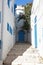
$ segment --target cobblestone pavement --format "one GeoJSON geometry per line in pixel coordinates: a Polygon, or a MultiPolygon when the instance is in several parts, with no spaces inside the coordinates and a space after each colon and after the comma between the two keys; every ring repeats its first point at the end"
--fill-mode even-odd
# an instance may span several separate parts
{"type": "Polygon", "coordinates": [[[29,45],[31,44],[16,44],[11,50],[8,55],[8,56],[4,62],[4,65],[43,65],[43,58],[41,58],[39,54],[37,49],[36,49],[31,46],[29,45]]]}

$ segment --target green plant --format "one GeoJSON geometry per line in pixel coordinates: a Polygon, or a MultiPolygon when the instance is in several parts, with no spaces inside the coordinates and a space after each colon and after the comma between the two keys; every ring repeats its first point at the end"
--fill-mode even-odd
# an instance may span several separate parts
{"type": "Polygon", "coordinates": [[[23,30],[27,30],[27,32],[30,28],[30,25],[27,20],[26,22],[25,20],[24,24],[23,28],[22,26],[23,30]]]}

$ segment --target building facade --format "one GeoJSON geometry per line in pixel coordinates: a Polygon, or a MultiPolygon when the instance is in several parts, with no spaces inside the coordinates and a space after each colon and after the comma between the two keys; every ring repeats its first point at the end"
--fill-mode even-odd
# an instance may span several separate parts
{"type": "Polygon", "coordinates": [[[8,53],[13,46],[15,42],[14,27],[15,29],[14,18],[14,0],[0,0],[0,65],[1,65],[1,61],[2,63],[3,61],[7,56],[8,53]]]}
{"type": "Polygon", "coordinates": [[[33,46],[33,47],[38,49],[41,57],[43,57],[43,49],[42,51],[43,47],[43,0],[33,0],[33,4],[31,12],[31,42],[33,46]]]}
{"type": "Polygon", "coordinates": [[[16,10],[16,14],[19,15],[21,13],[25,14],[24,10],[24,6],[22,5],[17,5],[16,10]]]}
{"type": "Polygon", "coordinates": [[[17,15],[15,15],[16,19],[15,23],[16,27],[16,42],[24,42],[24,37],[25,39],[24,34],[25,33],[22,29],[23,24],[24,26],[24,19],[21,19],[18,21],[20,14],[21,16],[25,14],[24,10],[24,6],[20,5],[17,5],[16,12],[15,14],[17,15]]]}

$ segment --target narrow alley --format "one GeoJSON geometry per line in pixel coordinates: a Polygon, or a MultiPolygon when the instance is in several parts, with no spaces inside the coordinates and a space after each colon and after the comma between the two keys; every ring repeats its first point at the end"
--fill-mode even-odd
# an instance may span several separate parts
{"type": "Polygon", "coordinates": [[[42,23],[43,19],[43,6],[42,8],[43,4],[43,0],[16,0],[18,1],[14,0],[0,0],[0,65],[43,65],[43,21],[42,23]]]}
{"type": "Polygon", "coordinates": [[[42,64],[43,65],[43,58],[41,58],[38,52],[38,50],[32,47],[31,44],[27,43],[18,43],[14,45],[14,46],[8,54],[7,58],[5,59],[3,65],[35,65],[40,64],[41,65],[42,64]]]}
{"type": "Polygon", "coordinates": [[[8,54],[8,55],[4,62],[4,65],[11,65],[12,61],[16,59],[18,56],[22,56],[22,55],[31,45],[28,43],[16,43],[9,53],[8,54]]]}

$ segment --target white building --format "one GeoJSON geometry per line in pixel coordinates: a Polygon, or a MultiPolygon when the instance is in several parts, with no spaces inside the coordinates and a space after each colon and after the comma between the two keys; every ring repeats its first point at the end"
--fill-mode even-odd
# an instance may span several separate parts
{"type": "Polygon", "coordinates": [[[21,13],[25,14],[24,10],[24,6],[20,5],[17,5],[16,12],[17,16],[18,15],[21,13]]]}
{"type": "Polygon", "coordinates": [[[20,5],[17,5],[16,11],[15,14],[16,19],[15,23],[16,29],[16,42],[20,42],[20,40],[24,40],[24,34],[23,35],[22,37],[22,32],[24,33],[24,30],[23,32],[22,27],[24,24],[24,19],[20,19],[18,22],[19,16],[20,14],[21,16],[25,14],[24,10],[24,6],[20,5]],[[20,33],[21,33],[21,34],[20,35],[20,33]]]}
{"type": "Polygon", "coordinates": [[[25,15],[25,10],[24,12],[25,8],[25,7],[21,5],[19,7],[17,4],[16,13],[15,14],[16,18],[15,25],[16,23],[15,27],[16,25],[16,42],[30,42],[31,44],[31,33],[29,32],[27,37],[27,32],[22,29],[23,26],[25,21],[24,19],[20,19],[18,22],[19,16],[20,15],[22,15],[20,16],[25,15]]]}
{"type": "Polygon", "coordinates": [[[20,15],[21,15],[25,14],[24,10],[24,6],[20,5],[17,5],[15,14],[16,20],[16,24],[17,28],[21,28],[19,27],[23,26],[23,19],[20,19],[22,20],[18,22],[19,16],[20,15]],[[21,22],[22,22],[22,23],[21,24],[21,22]]]}
{"type": "Polygon", "coordinates": [[[38,49],[40,54],[40,56],[42,56],[43,58],[43,0],[33,0],[33,4],[31,12],[31,42],[33,46],[34,47],[38,49]]]}
{"type": "Polygon", "coordinates": [[[15,42],[15,40],[14,36],[15,38],[14,33],[14,27],[15,29],[14,22],[14,0],[0,0],[0,65],[1,65],[1,61],[2,63],[3,61],[7,56],[8,53],[13,46],[15,42]]]}

